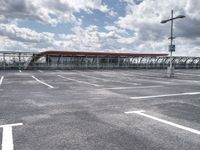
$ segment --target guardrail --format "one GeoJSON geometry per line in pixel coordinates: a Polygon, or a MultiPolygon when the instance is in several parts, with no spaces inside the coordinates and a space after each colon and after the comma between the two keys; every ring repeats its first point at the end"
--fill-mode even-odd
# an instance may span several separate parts
{"type": "MultiPolygon", "coordinates": [[[[170,60],[171,59],[167,56],[144,56],[140,57],[140,56],[135,57],[127,56],[128,57],[122,56],[66,56],[58,55],[60,56],[50,55],[46,55],[42,57],[37,59],[33,59],[34,56],[35,58],[35,53],[27,53],[19,52],[21,53],[14,52],[16,53],[10,53],[6,52],[4,53],[0,53],[0,69],[2,70],[15,69],[22,69],[20,70],[27,69],[69,69],[67,70],[74,69],[165,69],[169,66],[170,60]]],[[[200,67],[200,57],[173,57],[173,65],[175,69],[199,69],[200,67]]]]}

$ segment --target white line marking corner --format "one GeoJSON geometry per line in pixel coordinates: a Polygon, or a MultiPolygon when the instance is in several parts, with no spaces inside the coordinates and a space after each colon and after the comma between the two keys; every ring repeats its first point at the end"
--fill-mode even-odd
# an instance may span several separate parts
{"type": "Polygon", "coordinates": [[[14,124],[11,124],[1,125],[0,128],[3,128],[2,143],[2,150],[14,150],[13,138],[12,127],[16,126],[20,126],[24,124],[22,123],[18,123],[14,124]]]}
{"type": "Polygon", "coordinates": [[[144,110],[141,110],[137,111],[129,111],[124,113],[129,114],[133,114],[131,113],[137,114],[144,117],[149,118],[153,120],[155,120],[162,123],[175,127],[189,132],[200,135],[200,131],[192,128],[188,127],[178,124],[172,122],[162,119],[156,117],[146,114],[144,110]]]}
{"type": "Polygon", "coordinates": [[[10,124],[0,125],[0,128],[9,127],[20,126],[24,124],[22,123],[18,123],[14,124],[10,124]]]}

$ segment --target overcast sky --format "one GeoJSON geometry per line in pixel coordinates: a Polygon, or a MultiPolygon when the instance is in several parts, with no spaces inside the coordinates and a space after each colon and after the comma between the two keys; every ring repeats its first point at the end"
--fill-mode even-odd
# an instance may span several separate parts
{"type": "Polygon", "coordinates": [[[179,19],[175,21],[174,27],[176,39],[175,41],[176,47],[175,55],[190,56],[200,56],[200,0],[0,0],[0,50],[34,51],[56,50],[75,51],[89,51],[120,52],[143,53],[164,53],[168,52],[168,48],[169,42],[168,38],[170,34],[170,24],[160,24],[161,20],[169,18],[170,16],[171,9],[174,9],[175,16],[181,14],[187,17],[184,19],[179,19]]]}

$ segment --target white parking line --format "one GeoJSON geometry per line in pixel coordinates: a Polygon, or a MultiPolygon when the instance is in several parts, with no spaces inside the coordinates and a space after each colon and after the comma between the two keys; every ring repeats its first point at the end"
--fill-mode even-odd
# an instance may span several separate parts
{"type": "Polygon", "coordinates": [[[142,79],[140,78],[141,79],[137,78],[137,80],[141,81],[145,81],[150,82],[163,84],[167,84],[171,85],[175,83],[173,82],[162,81],[157,78],[157,79],[153,77],[147,77],[143,78],[142,79]],[[145,79],[145,78],[149,78],[150,79],[145,79]],[[152,80],[152,78],[153,78],[153,79],[152,80]]]}
{"type": "Polygon", "coordinates": [[[40,80],[34,76],[31,77],[33,78],[37,81],[49,87],[50,88],[56,88],[40,80]]]}
{"type": "Polygon", "coordinates": [[[191,84],[192,82],[192,84],[195,83],[199,84],[200,82],[200,81],[194,80],[190,80],[176,79],[171,80],[175,82],[178,81],[178,82],[183,84],[187,83],[191,84]]]}
{"type": "Polygon", "coordinates": [[[16,123],[18,124],[13,124],[1,125],[0,128],[3,128],[2,144],[2,150],[13,150],[14,148],[13,140],[12,127],[16,126],[20,126],[24,124],[22,123],[16,123]]]}
{"type": "Polygon", "coordinates": [[[193,76],[200,77],[200,75],[194,74],[181,73],[175,73],[177,74],[189,76],[193,76]]]}
{"type": "Polygon", "coordinates": [[[84,74],[81,73],[83,72],[79,72],[79,75],[91,78],[104,81],[108,81],[108,79],[104,79],[92,76],[84,74]]]}
{"type": "Polygon", "coordinates": [[[168,97],[178,96],[191,95],[200,95],[200,92],[192,92],[190,93],[181,93],[173,94],[159,95],[146,96],[134,97],[130,97],[130,99],[142,99],[155,98],[168,97]]]}
{"type": "Polygon", "coordinates": [[[70,80],[73,81],[80,83],[86,84],[98,87],[101,86],[102,86],[102,85],[90,83],[85,81],[82,81],[70,78],[62,76],[63,75],[56,75],[64,79],[70,80]]]}
{"type": "Polygon", "coordinates": [[[150,88],[155,88],[164,87],[162,86],[136,86],[132,87],[120,87],[106,88],[102,88],[104,89],[108,89],[109,91],[109,89],[113,90],[117,90],[130,89],[137,89],[150,88]]]}
{"type": "Polygon", "coordinates": [[[41,73],[43,73],[43,71],[39,70],[37,70],[41,73]]]}
{"type": "Polygon", "coordinates": [[[22,123],[17,123],[13,124],[10,124],[0,125],[0,128],[9,127],[20,126],[24,124],[22,123]]]}
{"type": "Polygon", "coordinates": [[[0,85],[1,87],[4,77],[5,76],[2,76],[0,80],[0,85]]]}
{"type": "Polygon", "coordinates": [[[156,77],[150,76],[148,76],[144,74],[137,74],[139,73],[135,74],[133,75],[135,76],[129,75],[131,74],[122,73],[122,75],[127,75],[127,76],[136,78],[136,80],[139,80],[140,82],[140,80],[149,82],[150,81],[151,82],[165,84],[173,84],[175,83],[168,81],[170,82],[167,81],[162,80],[164,79],[162,76],[158,78],[159,77],[154,76],[156,77]],[[139,76],[144,77],[142,79],[137,77],[139,76]]]}
{"type": "Polygon", "coordinates": [[[134,111],[124,112],[127,114],[133,114],[131,113],[137,114],[141,116],[142,116],[155,120],[159,122],[161,122],[165,124],[167,124],[174,127],[188,131],[192,133],[194,133],[200,135],[200,131],[187,127],[182,125],[171,122],[166,120],[155,117],[144,113],[146,111],[143,110],[139,110],[141,111],[134,111]]]}
{"type": "Polygon", "coordinates": [[[72,71],[68,72],[67,72],[63,70],[57,70],[56,72],[63,74],[68,74],[66,75],[71,74],[69,75],[78,74],[75,72],[70,72],[72,71]]]}
{"type": "Polygon", "coordinates": [[[136,85],[141,85],[137,83],[132,83],[131,81],[129,82],[119,81],[116,79],[117,80],[112,80],[101,78],[96,77],[88,75],[82,74],[82,72],[78,72],[81,73],[79,75],[91,78],[104,81],[110,82],[114,82],[127,84],[136,85]]]}
{"type": "Polygon", "coordinates": [[[135,80],[140,81],[144,81],[157,83],[164,84],[170,84],[170,85],[175,83],[171,82],[170,82],[162,80],[162,77],[159,77],[161,78],[147,76],[143,74],[139,75],[141,74],[136,74],[132,75],[124,73],[120,73],[123,75],[129,76],[127,77],[130,78],[135,78],[135,80]],[[142,78],[138,78],[138,76],[144,77],[142,78]]]}

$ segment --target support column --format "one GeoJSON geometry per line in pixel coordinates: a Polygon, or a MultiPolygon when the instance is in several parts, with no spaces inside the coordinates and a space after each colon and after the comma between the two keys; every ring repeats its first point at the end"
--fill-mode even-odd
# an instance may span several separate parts
{"type": "Polygon", "coordinates": [[[64,67],[64,59],[62,54],[61,57],[61,65],[63,67],[61,67],[63,71],[64,67]]]}
{"type": "Polygon", "coordinates": [[[85,68],[88,69],[88,59],[86,55],[85,60],[85,68]]]}
{"type": "Polygon", "coordinates": [[[20,71],[21,68],[21,53],[19,53],[18,58],[19,58],[19,62],[18,67],[20,71]]]}
{"type": "Polygon", "coordinates": [[[99,56],[97,56],[97,69],[99,69],[99,56]]]}
{"type": "Polygon", "coordinates": [[[3,53],[3,61],[4,71],[6,67],[6,66],[5,53],[3,53]]]}
{"type": "Polygon", "coordinates": [[[118,62],[117,67],[120,68],[120,56],[118,56],[118,60],[117,64],[118,62]]]}

